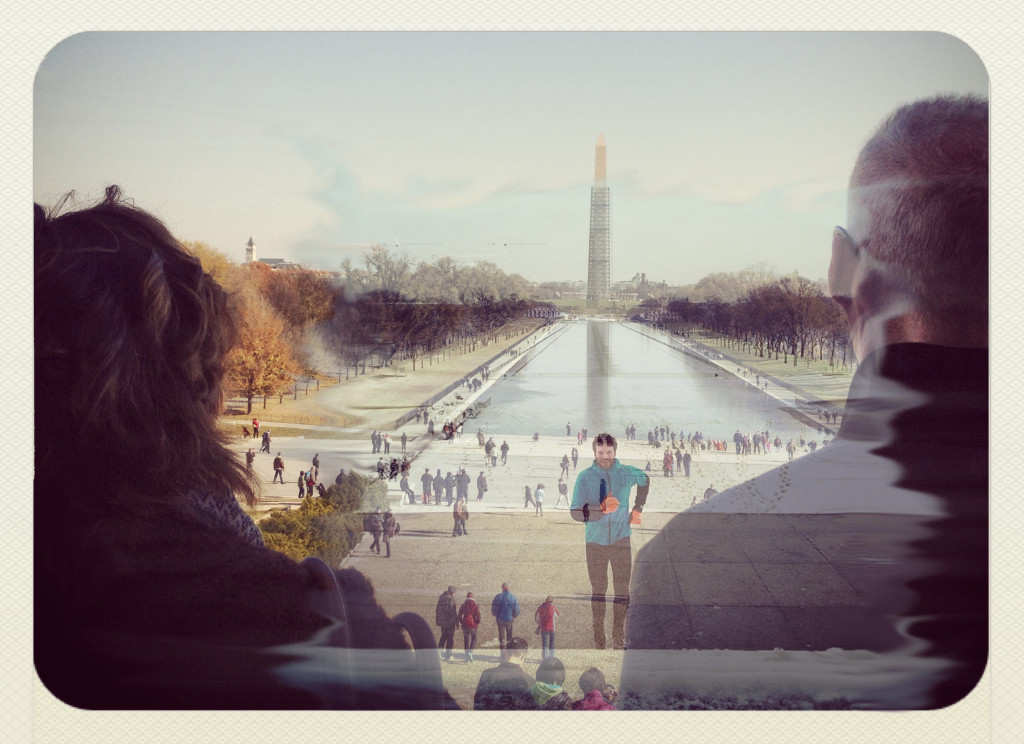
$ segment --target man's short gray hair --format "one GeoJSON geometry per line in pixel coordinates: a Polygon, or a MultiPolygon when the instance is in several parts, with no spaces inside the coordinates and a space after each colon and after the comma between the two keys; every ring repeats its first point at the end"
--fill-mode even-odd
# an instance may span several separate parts
{"type": "Polygon", "coordinates": [[[926,323],[940,325],[950,332],[950,323],[976,334],[988,325],[988,102],[974,96],[943,96],[910,103],[897,109],[881,125],[861,151],[851,176],[850,209],[864,209],[865,224],[854,227],[854,236],[860,248],[885,265],[888,280],[912,298],[926,323]]]}

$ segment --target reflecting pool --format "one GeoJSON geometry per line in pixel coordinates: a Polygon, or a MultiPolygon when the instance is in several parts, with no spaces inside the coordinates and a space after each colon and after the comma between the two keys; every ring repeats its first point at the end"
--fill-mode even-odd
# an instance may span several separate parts
{"type": "Polygon", "coordinates": [[[483,397],[491,400],[472,425],[493,433],[527,435],[537,432],[544,436],[564,435],[567,421],[575,432],[585,426],[591,436],[604,430],[621,437],[629,425],[636,425],[638,439],[645,442],[647,431],[657,425],[685,434],[701,431],[706,437],[730,440],[735,431],[769,430],[784,440],[814,431],[782,410],[780,403],[748,382],[616,322],[591,320],[566,323],[567,327],[528,353],[521,365],[503,376],[483,397]]]}

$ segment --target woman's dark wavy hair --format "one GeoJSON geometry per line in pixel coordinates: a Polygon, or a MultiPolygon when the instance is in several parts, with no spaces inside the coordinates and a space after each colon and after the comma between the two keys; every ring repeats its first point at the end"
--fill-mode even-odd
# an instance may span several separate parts
{"type": "Polygon", "coordinates": [[[231,452],[217,423],[222,404],[223,361],[237,335],[228,309],[226,293],[178,243],[159,219],[125,201],[117,186],[109,186],[101,202],[81,210],[60,212],[74,194],[69,194],[49,212],[34,205],[34,303],[37,500],[69,517],[95,515],[115,507],[124,515],[157,511],[181,503],[189,489],[201,489],[228,499],[233,493],[255,503],[255,486],[231,452]]]}

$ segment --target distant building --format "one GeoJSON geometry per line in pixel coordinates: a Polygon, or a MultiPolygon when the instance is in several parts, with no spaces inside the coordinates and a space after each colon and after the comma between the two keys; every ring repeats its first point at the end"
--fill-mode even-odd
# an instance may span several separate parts
{"type": "Polygon", "coordinates": [[[297,263],[286,261],[284,259],[276,258],[262,258],[255,262],[267,265],[274,270],[302,270],[305,268],[297,263]]]}
{"type": "Polygon", "coordinates": [[[538,300],[586,300],[587,296],[585,282],[578,280],[576,281],[546,282],[539,283],[535,288],[535,295],[538,300]]]}

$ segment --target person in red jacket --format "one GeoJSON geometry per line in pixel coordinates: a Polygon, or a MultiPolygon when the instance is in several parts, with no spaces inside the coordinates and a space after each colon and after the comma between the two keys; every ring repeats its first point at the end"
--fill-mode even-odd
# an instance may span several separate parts
{"type": "Polygon", "coordinates": [[[584,694],[582,699],[572,704],[572,710],[592,710],[596,711],[609,710],[614,710],[614,702],[618,694],[614,686],[607,683],[603,673],[595,667],[591,667],[581,674],[579,681],[579,685],[584,694]]]}
{"type": "Polygon", "coordinates": [[[556,620],[560,614],[553,604],[553,597],[549,594],[535,612],[535,617],[541,637],[542,645],[542,659],[555,656],[555,632],[556,620]]]}
{"type": "Polygon", "coordinates": [[[468,592],[466,598],[458,612],[458,619],[461,625],[464,639],[465,662],[469,663],[474,661],[472,652],[476,645],[477,629],[481,621],[481,613],[473,597],[473,592],[468,592]]]}

